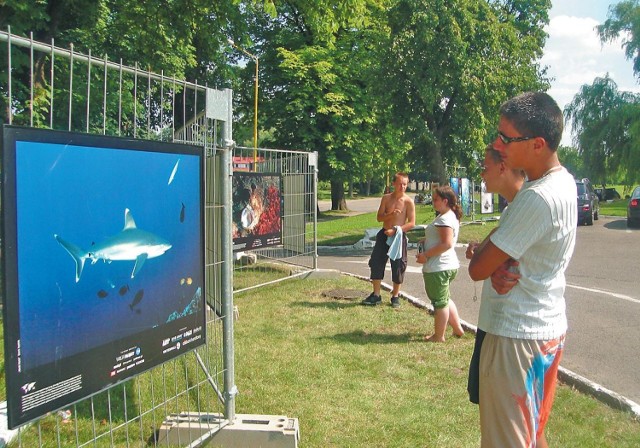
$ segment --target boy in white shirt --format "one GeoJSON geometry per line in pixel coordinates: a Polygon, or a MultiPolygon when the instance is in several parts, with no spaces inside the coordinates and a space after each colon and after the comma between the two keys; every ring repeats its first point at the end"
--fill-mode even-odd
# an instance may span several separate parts
{"type": "Polygon", "coordinates": [[[564,274],[574,249],[577,220],[577,195],[574,178],[560,165],[557,152],[563,129],[562,111],[547,93],[529,92],[508,100],[501,106],[497,137],[492,146],[500,152],[508,168],[525,170],[527,180],[510,205],[510,211],[484,247],[476,249],[469,266],[469,275],[475,281],[491,277],[493,292],[485,298],[488,318],[485,327],[486,334],[480,356],[480,393],[481,447],[501,446],[546,448],[544,429],[551,410],[567,325],[564,296],[566,284],[564,274]],[[510,259],[518,262],[518,274],[509,272],[510,259]]]}

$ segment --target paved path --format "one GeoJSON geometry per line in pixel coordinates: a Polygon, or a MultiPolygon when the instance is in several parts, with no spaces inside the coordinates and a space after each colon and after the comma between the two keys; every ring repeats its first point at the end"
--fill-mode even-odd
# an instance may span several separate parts
{"type": "MultiPolygon", "coordinates": [[[[379,197],[372,197],[374,198],[351,199],[347,199],[347,208],[355,214],[373,212],[377,211],[380,204],[381,198],[379,197]]],[[[331,200],[322,200],[317,202],[321,212],[327,211],[331,209],[331,200]]]]}

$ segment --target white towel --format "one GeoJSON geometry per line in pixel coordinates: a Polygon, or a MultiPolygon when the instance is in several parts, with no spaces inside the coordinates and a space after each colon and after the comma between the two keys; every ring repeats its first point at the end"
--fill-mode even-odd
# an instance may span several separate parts
{"type": "Polygon", "coordinates": [[[395,235],[387,237],[387,245],[389,245],[389,249],[387,254],[391,260],[396,260],[401,258],[403,254],[402,246],[403,232],[402,227],[398,226],[394,226],[395,231],[395,235]]]}

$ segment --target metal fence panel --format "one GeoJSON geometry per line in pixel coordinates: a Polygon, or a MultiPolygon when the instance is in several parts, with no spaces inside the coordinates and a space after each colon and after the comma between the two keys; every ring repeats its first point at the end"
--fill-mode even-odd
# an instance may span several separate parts
{"type": "MultiPolygon", "coordinates": [[[[19,447],[116,446],[170,446],[163,436],[164,420],[179,420],[190,412],[202,414],[201,419],[188,418],[195,430],[188,440],[179,440],[179,446],[191,445],[207,430],[216,431],[233,419],[235,388],[233,381],[233,317],[229,311],[233,309],[231,287],[225,292],[225,281],[231,282],[230,252],[224,246],[225,215],[231,206],[224,166],[230,166],[229,150],[218,144],[218,140],[231,142],[230,123],[222,123],[205,112],[207,97],[220,101],[220,97],[231,96],[198,85],[109,60],[75,52],[72,46],[67,49],[11,34],[0,30],[0,121],[8,124],[167,141],[176,141],[202,145],[207,153],[205,179],[206,301],[210,305],[207,318],[207,345],[62,410],[55,412],[19,429],[14,437],[19,447]]],[[[229,121],[231,105],[229,100],[224,113],[229,121]]]]}
{"type": "Polygon", "coordinates": [[[279,281],[306,274],[317,268],[317,153],[256,148],[234,147],[234,168],[240,171],[252,171],[258,173],[277,173],[281,179],[282,211],[281,221],[282,225],[282,244],[272,247],[267,247],[236,254],[236,261],[234,265],[234,293],[238,293],[279,281]]]}

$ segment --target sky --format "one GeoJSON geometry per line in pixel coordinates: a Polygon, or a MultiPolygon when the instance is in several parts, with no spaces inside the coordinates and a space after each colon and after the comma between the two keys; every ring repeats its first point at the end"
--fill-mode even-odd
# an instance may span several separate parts
{"type": "MultiPolygon", "coordinates": [[[[614,0],[554,0],[550,13],[550,22],[546,30],[549,35],[540,64],[548,67],[548,76],[552,78],[551,87],[548,93],[555,99],[561,108],[570,103],[583,84],[591,85],[596,77],[602,77],[607,73],[616,83],[620,91],[631,91],[640,93],[640,86],[634,77],[632,62],[626,59],[620,42],[602,45],[594,27],[603,23],[607,18],[609,6],[620,2],[614,0]]],[[[571,128],[567,125],[561,144],[571,146],[571,128]]]]}

